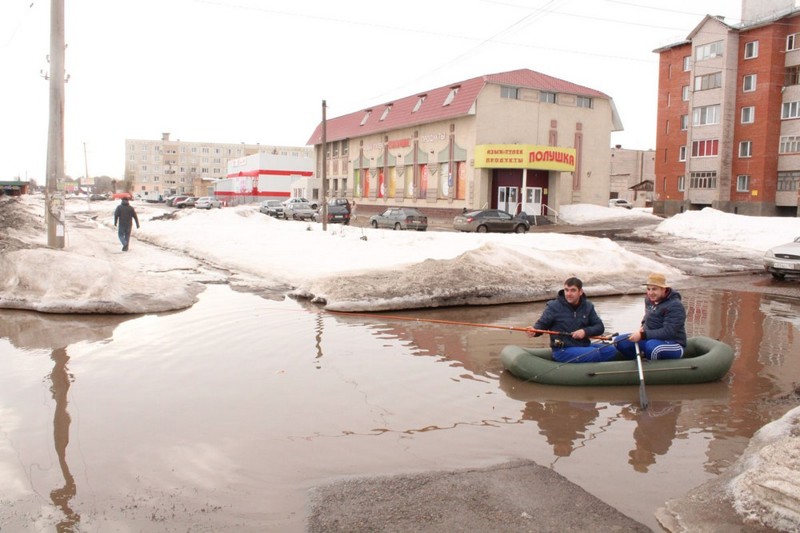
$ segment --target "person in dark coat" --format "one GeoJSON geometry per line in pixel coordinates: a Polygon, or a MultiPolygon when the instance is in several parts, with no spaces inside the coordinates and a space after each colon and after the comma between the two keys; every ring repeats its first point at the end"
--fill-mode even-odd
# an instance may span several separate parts
{"type": "Polygon", "coordinates": [[[134,208],[130,204],[128,198],[123,198],[117,207],[114,214],[114,224],[118,229],[118,235],[119,239],[122,244],[122,251],[128,251],[129,242],[132,230],[132,224],[135,220],[137,230],[140,226],[138,217],[134,208]]]}
{"type": "MultiPolygon", "coordinates": [[[[554,360],[558,362],[594,362],[612,360],[617,352],[613,344],[591,344],[590,337],[603,335],[605,328],[604,323],[596,312],[593,304],[584,293],[581,280],[573,276],[564,282],[564,288],[559,291],[556,299],[550,301],[539,319],[532,328],[538,330],[549,330],[559,332],[550,334],[550,345],[554,360]]],[[[530,336],[539,337],[544,333],[531,331],[530,336]]]]}
{"type": "Polygon", "coordinates": [[[646,280],[645,313],[640,329],[635,332],[618,337],[618,349],[627,359],[633,359],[637,356],[634,343],[638,343],[641,351],[647,359],[677,359],[682,357],[687,343],[687,336],[685,327],[686,311],[682,303],[680,293],[669,287],[663,274],[657,273],[651,273],[646,280]]]}

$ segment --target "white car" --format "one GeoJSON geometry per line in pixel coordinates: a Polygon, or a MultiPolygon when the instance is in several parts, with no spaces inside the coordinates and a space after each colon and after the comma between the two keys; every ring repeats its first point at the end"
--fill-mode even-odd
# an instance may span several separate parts
{"type": "Polygon", "coordinates": [[[213,207],[217,208],[221,208],[221,202],[213,197],[201,197],[196,200],[194,207],[197,209],[209,209],[209,210],[213,207]]]}
{"type": "Polygon", "coordinates": [[[788,275],[795,276],[800,275],[800,237],[797,237],[793,242],[774,247],[768,250],[764,257],[764,268],[776,279],[782,279],[788,275]]]}
{"type": "Polygon", "coordinates": [[[617,198],[619,199],[613,199],[609,200],[608,205],[610,207],[621,207],[629,209],[633,209],[633,204],[627,200],[617,198]]]}

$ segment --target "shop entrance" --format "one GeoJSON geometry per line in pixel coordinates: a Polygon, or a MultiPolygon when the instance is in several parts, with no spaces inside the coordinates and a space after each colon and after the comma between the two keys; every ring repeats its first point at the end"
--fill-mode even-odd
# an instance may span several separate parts
{"type": "Polygon", "coordinates": [[[512,186],[500,186],[497,190],[497,209],[505,210],[513,215],[516,214],[519,207],[519,188],[512,186]]]}

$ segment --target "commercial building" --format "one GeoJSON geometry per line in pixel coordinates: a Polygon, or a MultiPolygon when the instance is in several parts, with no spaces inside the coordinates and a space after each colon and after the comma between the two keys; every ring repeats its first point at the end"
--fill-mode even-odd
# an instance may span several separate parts
{"type": "Polygon", "coordinates": [[[305,198],[314,203],[320,203],[320,180],[313,175],[315,165],[311,148],[293,151],[292,155],[283,155],[271,153],[260,153],[228,161],[227,177],[216,182],[215,195],[229,205],[236,205],[270,199],[284,200],[293,197],[305,198]]]}
{"type": "Polygon", "coordinates": [[[435,215],[448,215],[466,209],[497,208],[534,215],[555,215],[561,205],[580,202],[607,205],[609,194],[609,159],[610,133],[623,129],[612,99],[600,91],[526,69],[485,75],[418,93],[325,121],[326,150],[323,154],[322,122],[307,143],[314,146],[318,177],[324,163],[329,196],[355,198],[360,210],[375,211],[387,206],[410,205],[435,215]]]}
{"type": "Polygon", "coordinates": [[[308,147],[295,147],[264,145],[258,144],[197,142],[170,140],[170,133],[163,133],[161,140],[126,139],[125,176],[128,191],[143,198],[181,194],[200,196],[213,196],[216,182],[226,177],[229,161],[254,154],[265,153],[288,157],[306,158],[312,155],[312,150],[308,147]]]}
{"type": "Polygon", "coordinates": [[[720,17],[706,16],[685,40],[654,50],[660,55],[655,174],[654,213],[670,215],[687,210],[708,207],[745,215],[798,216],[800,208],[798,185],[800,174],[800,12],[795,0],[742,0],[742,23],[730,26],[720,17]]]}

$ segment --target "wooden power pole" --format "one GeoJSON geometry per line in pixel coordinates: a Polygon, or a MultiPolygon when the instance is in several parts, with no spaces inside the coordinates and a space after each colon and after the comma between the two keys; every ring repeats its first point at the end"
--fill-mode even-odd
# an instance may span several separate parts
{"type": "Polygon", "coordinates": [[[51,34],[49,63],[49,119],[46,173],[46,194],[45,213],[48,247],[64,249],[65,231],[64,165],[64,123],[65,49],[64,12],[64,0],[51,0],[51,34]]]}

